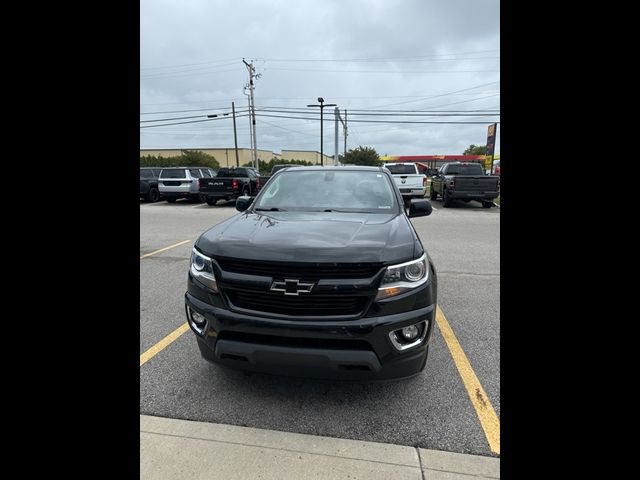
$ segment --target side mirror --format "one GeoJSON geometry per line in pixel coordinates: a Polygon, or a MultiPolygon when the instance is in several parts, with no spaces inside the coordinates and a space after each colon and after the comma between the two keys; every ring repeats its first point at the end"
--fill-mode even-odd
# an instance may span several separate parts
{"type": "Polygon", "coordinates": [[[432,206],[430,202],[425,199],[412,199],[410,204],[409,211],[409,217],[411,218],[416,217],[427,216],[432,213],[432,206]]]}
{"type": "Polygon", "coordinates": [[[242,212],[248,209],[249,207],[253,202],[255,197],[243,196],[241,196],[237,198],[235,206],[238,211],[242,212]]]}

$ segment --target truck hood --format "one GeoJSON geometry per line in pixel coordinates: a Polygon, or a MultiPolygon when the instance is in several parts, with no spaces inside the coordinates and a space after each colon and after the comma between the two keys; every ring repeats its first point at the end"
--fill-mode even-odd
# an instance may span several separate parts
{"type": "Polygon", "coordinates": [[[202,234],[196,242],[196,247],[206,255],[256,260],[311,262],[360,263],[400,263],[414,258],[421,253],[422,248],[408,220],[404,215],[396,213],[382,214],[326,212],[246,212],[230,218],[202,234]]]}

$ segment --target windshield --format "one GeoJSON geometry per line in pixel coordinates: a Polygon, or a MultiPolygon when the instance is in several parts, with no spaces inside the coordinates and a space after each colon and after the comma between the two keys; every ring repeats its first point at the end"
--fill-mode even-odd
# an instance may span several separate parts
{"type": "Polygon", "coordinates": [[[163,178],[186,178],[186,176],[185,169],[163,169],[160,176],[163,178]]]}
{"type": "Polygon", "coordinates": [[[387,165],[386,168],[393,174],[417,174],[416,167],[414,164],[397,164],[395,165],[387,165]]]}
{"type": "Polygon", "coordinates": [[[483,167],[479,164],[469,164],[449,165],[446,172],[447,175],[483,175],[483,167]]]}
{"type": "Polygon", "coordinates": [[[375,171],[322,170],[304,171],[294,169],[281,172],[269,182],[260,195],[255,206],[255,210],[316,210],[320,211],[331,210],[350,212],[367,212],[376,213],[387,212],[396,208],[395,193],[386,175],[375,171]]]}

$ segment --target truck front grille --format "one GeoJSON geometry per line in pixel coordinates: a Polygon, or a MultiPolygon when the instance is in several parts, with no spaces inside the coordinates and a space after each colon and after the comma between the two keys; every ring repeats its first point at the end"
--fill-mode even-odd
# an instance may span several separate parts
{"type": "Polygon", "coordinates": [[[247,310],[291,316],[309,317],[350,316],[359,316],[364,310],[369,300],[369,296],[302,294],[298,296],[286,295],[280,292],[268,292],[248,291],[227,289],[225,292],[232,305],[238,308],[247,310]]]}
{"type": "Polygon", "coordinates": [[[351,264],[339,263],[301,263],[291,264],[283,262],[267,262],[259,261],[215,258],[221,268],[226,271],[243,274],[267,276],[277,279],[293,278],[303,280],[338,279],[361,279],[374,277],[381,269],[383,264],[363,264],[355,263],[351,264]]]}

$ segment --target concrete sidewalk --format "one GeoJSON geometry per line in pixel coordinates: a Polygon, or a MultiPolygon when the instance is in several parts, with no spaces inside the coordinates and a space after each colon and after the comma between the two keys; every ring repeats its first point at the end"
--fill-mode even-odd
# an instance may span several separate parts
{"type": "Polygon", "coordinates": [[[266,480],[311,479],[354,479],[469,480],[476,478],[496,479],[500,477],[499,459],[495,458],[436,451],[396,445],[316,436],[218,424],[196,422],[140,415],[140,479],[262,479],[266,480]]]}

